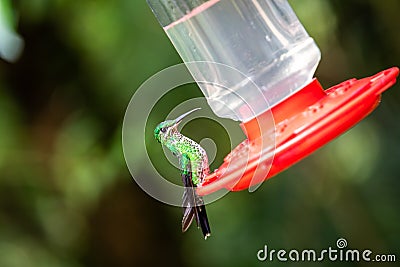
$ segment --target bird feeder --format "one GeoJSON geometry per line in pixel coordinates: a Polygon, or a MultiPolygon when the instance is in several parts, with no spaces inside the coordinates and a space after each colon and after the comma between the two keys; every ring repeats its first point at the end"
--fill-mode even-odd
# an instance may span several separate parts
{"type": "Polygon", "coordinates": [[[320,52],[314,41],[308,34],[286,0],[151,0],[146,0],[185,63],[198,62],[202,64],[188,64],[189,70],[207,99],[210,106],[217,116],[241,121],[241,126],[247,138],[226,156],[222,165],[207,177],[197,189],[198,195],[207,195],[224,188],[234,191],[246,189],[259,184],[291,166],[358,123],[377,107],[383,92],[395,83],[400,69],[394,67],[367,78],[349,80],[325,90],[313,76],[320,60],[320,52]],[[221,71],[218,65],[227,66],[235,70],[237,74],[221,71]],[[275,126],[271,128],[267,122],[272,116],[275,126]],[[228,85],[223,87],[215,84],[228,85]],[[198,81],[210,81],[206,83],[198,81]]]}

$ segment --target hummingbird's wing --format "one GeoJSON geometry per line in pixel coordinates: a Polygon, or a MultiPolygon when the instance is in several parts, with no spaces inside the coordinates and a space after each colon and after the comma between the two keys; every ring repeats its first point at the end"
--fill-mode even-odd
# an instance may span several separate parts
{"type": "Polygon", "coordinates": [[[191,166],[190,161],[186,164],[185,168],[182,172],[182,178],[185,189],[183,195],[183,211],[182,228],[182,232],[185,232],[191,224],[194,218],[195,218],[197,225],[201,229],[205,239],[211,234],[210,228],[206,211],[204,203],[203,198],[197,195],[195,189],[195,185],[193,184],[191,166]]]}
{"type": "MultiPolygon", "coordinates": [[[[195,211],[193,208],[195,201],[193,194],[191,165],[189,159],[189,164],[186,164],[186,165],[182,171],[182,179],[184,187],[185,187],[183,195],[183,206],[182,204],[183,209],[182,228],[182,232],[184,232],[188,229],[192,222],[195,217],[195,211]]],[[[196,223],[197,221],[197,216],[196,218],[196,223]]]]}

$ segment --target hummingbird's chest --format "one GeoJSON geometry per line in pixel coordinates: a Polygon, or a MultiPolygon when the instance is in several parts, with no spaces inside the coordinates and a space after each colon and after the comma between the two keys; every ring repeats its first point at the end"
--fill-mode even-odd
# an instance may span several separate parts
{"type": "Polygon", "coordinates": [[[208,159],[206,152],[200,145],[191,139],[179,133],[175,135],[172,139],[172,144],[173,149],[170,148],[171,151],[181,158],[186,157],[190,159],[191,169],[193,177],[193,181],[196,185],[202,181],[207,176],[209,172],[208,159]]]}

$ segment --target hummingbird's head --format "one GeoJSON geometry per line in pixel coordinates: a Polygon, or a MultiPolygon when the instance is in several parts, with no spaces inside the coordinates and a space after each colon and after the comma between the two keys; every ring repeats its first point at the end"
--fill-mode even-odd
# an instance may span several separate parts
{"type": "Polygon", "coordinates": [[[171,129],[173,128],[177,129],[176,128],[178,124],[174,121],[176,120],[166,120],[168,121],[164,121],[157,125],[157,126],[154,131],[154,135],[157,141],[161,143],[162,143],[162,140],[165,140],[167,135],[169,134],[171,129]]]}
{"type": "Polygon", "coordinates": [[[164,121],[157,125],[157,126],[154,131],[154,135],[157,141],[163,144],[165,140],[168,140],[168,136],[172,133],[176,131],[178,131],[177,127],[184,117],[197,110],[201,108],[196,108],[180,116],[174,120],[168,120],[164,121]]]}

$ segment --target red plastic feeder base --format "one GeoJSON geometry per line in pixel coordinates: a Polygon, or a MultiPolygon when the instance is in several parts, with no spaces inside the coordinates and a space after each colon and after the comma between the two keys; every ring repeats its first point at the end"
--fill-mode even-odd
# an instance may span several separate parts
{"type": "Polygon", "coordinates": [[[207,177],[201,186],[197,188],[197,194],[202,195],[207,195],[224,188],[233,191],[243,190],[260,183],[284,170],[299,161],[356,124],[376,108],[380,101],[381,93],[394,84],[399,73],[399,69],[395,67],[379,73],[371,77],[358,80],[351,79],[324,91],[319,82],[315,79],[301,90],[265,113],[241,125],[248,138],[244,141],[225,157],[223,164],[215,171],[207,177]],[[262,123],[266,118],[271,116],[271,111],[275,122],[276,129],[262,130],[262,123]],[[275,138],[274,142],[275,146],[265,145],[271,143],[271,138],[275,138]]]}

